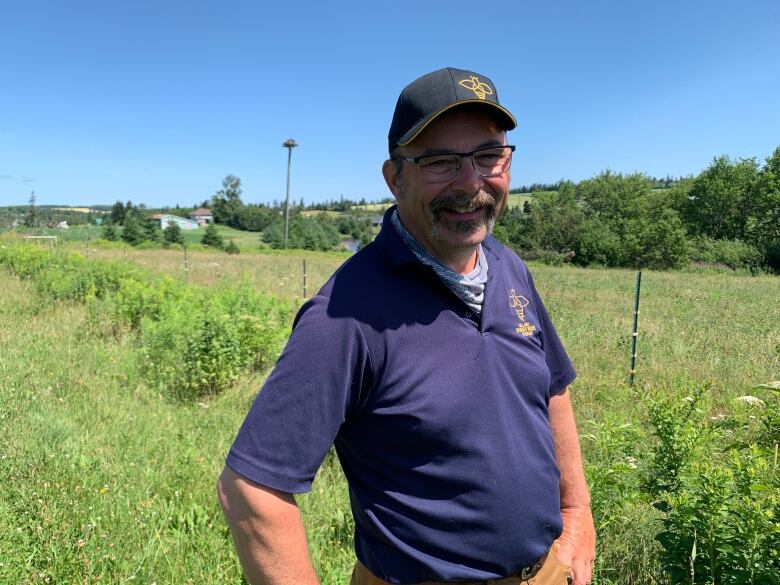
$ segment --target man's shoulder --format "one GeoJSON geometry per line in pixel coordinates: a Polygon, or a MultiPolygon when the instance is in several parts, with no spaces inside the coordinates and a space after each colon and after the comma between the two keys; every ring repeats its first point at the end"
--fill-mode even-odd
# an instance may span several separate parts
{"type": "Polygon", "coordinates": [[[319,291],[319,295],[337,302],[349,301],[355,297],[365,295],[371,288],[383,288],[387,286],[387,281],[391,279],[392,269],[378,251],[376,244],[372,242],[360,250],[351,257],[335,271],[319,291]]]}

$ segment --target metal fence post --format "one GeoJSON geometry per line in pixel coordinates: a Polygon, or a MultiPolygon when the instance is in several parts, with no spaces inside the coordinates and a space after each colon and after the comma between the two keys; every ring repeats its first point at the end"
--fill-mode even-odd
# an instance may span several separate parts
{"type": "Polygon", "coordinates": [[[637,271],[637,276],[635,294],[634,312],[633,319],[633,326],[629,376],[629,385],[633,387],[634,381],[637,349],[638,325],[638,320],[640,299],[641,277],[641,271],[637,271]]]}

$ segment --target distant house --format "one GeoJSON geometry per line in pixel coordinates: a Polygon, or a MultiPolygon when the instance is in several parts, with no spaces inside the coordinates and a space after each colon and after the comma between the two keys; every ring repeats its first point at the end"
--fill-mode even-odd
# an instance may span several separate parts
{"type": "Polygon", "coordinates": [[[190,213],[190,219],[198,223],[198,225],[204,225],[213,223],[214,219],[212,211],[206,208],[201,207],[201,208],[196,209],[190,213]]]}
{"type": "Polygon", "coordinates": [[[155,214],[149,217],[151,219],[160,222],[161,229],[164,229],[171,223],[177,224],[181,230],[193,230],[198,228],[199,226],[198,222],[190,219],[184,218],[170,214],[155,214]]]}

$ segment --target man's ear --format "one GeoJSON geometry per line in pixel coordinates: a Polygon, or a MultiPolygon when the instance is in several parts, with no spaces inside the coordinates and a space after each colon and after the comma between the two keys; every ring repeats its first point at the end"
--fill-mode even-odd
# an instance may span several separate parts
{"type": "Polygon", "coordinates": [[[382,173],[388,187],[397,200],[399,189],[399,181],[398,170],[396,164],[393,160],[387,159],[382,166],[382,173]]]}

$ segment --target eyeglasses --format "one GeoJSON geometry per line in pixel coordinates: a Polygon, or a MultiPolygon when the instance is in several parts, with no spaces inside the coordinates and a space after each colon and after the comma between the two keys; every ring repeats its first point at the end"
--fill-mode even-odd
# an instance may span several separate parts
{"type": "Polygon", "coordinates": [[[502,175],[508,171],[511,164],[512,154],[515,150],[515,146],[511,145],[481,148],[471,152],[463,153],[430,154],[417,157],[409,157],[397,156],[393,158],[404,160],[418,167],[421,177],[429,183],[449,182],[455,179],[458,175],[464,158],[471,158],[472,164],[479,177],[487,178],[502,175]]]}

